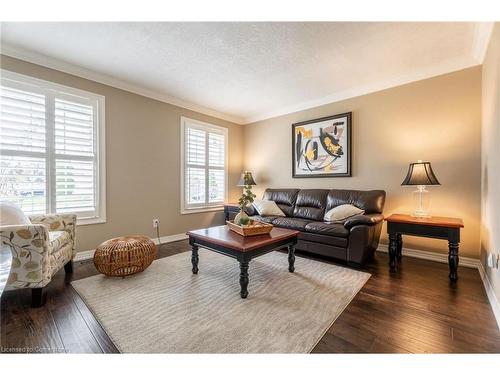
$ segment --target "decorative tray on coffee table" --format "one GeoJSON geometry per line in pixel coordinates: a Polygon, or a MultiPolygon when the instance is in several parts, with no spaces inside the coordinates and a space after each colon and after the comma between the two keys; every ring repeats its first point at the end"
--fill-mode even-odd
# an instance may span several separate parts
{"type": "Polygon", "coordinates": [[[265,223],[250,219],[247,225],[240,225],[236,224],[232,221],[226,221],[227,226],[228,224],[229,229],[243,236],[251,236],[267,234],[273,229],[273,225],[265,223]]]}

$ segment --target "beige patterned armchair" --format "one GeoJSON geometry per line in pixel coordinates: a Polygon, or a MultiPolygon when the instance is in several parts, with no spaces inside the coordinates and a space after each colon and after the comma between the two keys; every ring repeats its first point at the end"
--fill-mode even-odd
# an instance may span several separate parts
{"type": "Polygon", "coordinates": [[[75,252],[75,237],[76,215],[72,214],[65,214],[53,215],[34,215],[29,217],[31,224],[9,225],[0,227],[0,233],[2,244],[10,247],[12,252],[12,269],[5,290],[32,288],[32,306],[36,307],[45,304],[45,294],[43,289],[51,280],[52,276],[64,266],[66,273],[72,273],[72,262],[75,252]]]}

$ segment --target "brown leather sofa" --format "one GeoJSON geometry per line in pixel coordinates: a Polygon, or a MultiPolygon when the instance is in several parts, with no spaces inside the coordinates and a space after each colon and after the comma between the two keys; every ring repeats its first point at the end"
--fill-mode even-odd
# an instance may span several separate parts
{"type": "Polygon", "coordinates": [[[301,231],[300,232],[296,249],[329,257],[343,260],[352,265],[362,265],[372,258],[378,245],[384,217],[382,215],[386,194],[384,190],[361,191],[357,190],[295,189],[267,189],[262,199],[275,201],[287,217],[267,216],[259,216],[252,206],[248,207],[247,213],[254,219],[270,223],[277,227],[289,228],[301,231]],[[341,204],[352,204],[365,211],[364,215],[359,215],[349,218],[343,223],[328,223],[323,221],[325,212],[341,204]]]}

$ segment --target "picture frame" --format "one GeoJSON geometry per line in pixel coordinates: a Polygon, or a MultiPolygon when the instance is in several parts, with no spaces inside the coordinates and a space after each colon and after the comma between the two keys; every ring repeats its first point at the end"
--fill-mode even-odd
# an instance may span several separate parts
{"type": "Polygon", "coordinates": [[[339,177],[352,177],[352,171],[351,167],[352,161],[352,112],[348,112],[326,117],[314,119],[292,124],[292,178],[339,177]]]}

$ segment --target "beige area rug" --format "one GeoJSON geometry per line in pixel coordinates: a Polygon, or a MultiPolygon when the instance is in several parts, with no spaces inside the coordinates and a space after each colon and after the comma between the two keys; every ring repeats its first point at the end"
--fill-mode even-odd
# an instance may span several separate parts
{"type": "Polygon", "coordinates": [[[99,275],[72,282],[73,286],[89,307],[120,351],[126,353],[309,353],[369,278],[371,274],[300,257],[296,258],[295,273],[288,273],[287,254],[279,252],[273,252],[251,260],[249,270],[249,296],[245,301],[239,297],[239,268],[237,260],[200,248],[199,274],[194,276],[191,271],[190,251],[157,260],[145,272],[125,278],[111,278],[99,275]]]}

